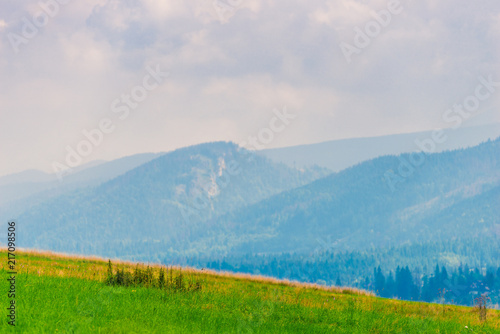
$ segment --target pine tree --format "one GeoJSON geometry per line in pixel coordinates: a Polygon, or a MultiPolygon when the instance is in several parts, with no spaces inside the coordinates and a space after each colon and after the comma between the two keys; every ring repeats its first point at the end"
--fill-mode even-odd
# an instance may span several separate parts
{"type": "Polygon", "coordinates": [[[382,297],[389,298],[394,297],[395,295],[396,285],[393,273],[391,270],[386,281],[385,288],[382,294],[382,297]]]}
{"type": "Polygon", "coordinates": [[[374,269],[375,275],[375,290],[378,295],[382,295],[383,292],[385,287],[385,278],[383,274],[382,273],[380,266],[376,269],[374,269]]]}
{"type": "Polygon", "coordinates": [[[441,270],[441,275],[440,279],[441,287],[443,287],[448,280],[448,274],[446,268],[443,266],[441,270]]]}
{"type": "Polygon", "coordinates": [[[339,276],[338,275],[336,281],[335,285],[338,287],[341,287],[342,285],[341,281],[339,276]]]}

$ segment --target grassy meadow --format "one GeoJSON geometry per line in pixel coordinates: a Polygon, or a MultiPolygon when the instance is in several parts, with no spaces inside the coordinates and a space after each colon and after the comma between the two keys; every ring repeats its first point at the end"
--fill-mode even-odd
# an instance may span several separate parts
{"type": "MultiPolygon", "coordinates": [[[[161,288],[157,286],[160,266],[151,266],[149,270],[153,275],[153,282],[145,285],[115,286],[105,284],[108,277],[108,261],[103,259],[65,256],[49,253],[17,252],[16,312],[17,318],[15,329],[7,324],[8,291],[7,270],[7,253],[3,249],[1,269],[5,278],[1,280],[3,317],[0,326],[0,333],[18,332],[23,333],[500,333],[500,311],[488,310],[487,319],[481,321],[478,311],[472,308],[381,299],[365,292],[352,289],[326,288],[242,275],[219,274],[213,272],[182,269],[185,288],[172,288],[168,283],[170,273],[174,279],[179,276],[179,268],[174,268],[173,273],[164,267],[167,283],[161,288]],[[198,282],[200,289],[187,288],[194,282],[198,282]]],[[[120,270],[133,274],[139,267],[133,263],[112,261],[114,273],[120,270]]],[[[142,272],[148,270],[146,266],[140,265],[142,272]]]]}

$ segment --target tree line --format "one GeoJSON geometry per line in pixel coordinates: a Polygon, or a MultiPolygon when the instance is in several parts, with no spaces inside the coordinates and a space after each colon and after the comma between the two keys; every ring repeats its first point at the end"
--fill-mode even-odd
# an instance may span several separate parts
{"type": "Polygon", "coordinates": [[[444,266],[440,267],[437,264],[432,274],[423,274],[417,269],[412,271],[407,267],[397,267],[395,272],[390,271],[384,274],[380,266],[374,270],[371,280],[364,282],[363,287],[374,292],[378,295],[383,297],[417,301],[449,303],[472,306],[476,303],[476,299],[481,296],[487,296],[492,304],[498,306],[499,302],[500,284],[500,267],[496,268],[492,267],[486,268],[471,268],[467,265],[461,265],[450,273],[444,266]]]}

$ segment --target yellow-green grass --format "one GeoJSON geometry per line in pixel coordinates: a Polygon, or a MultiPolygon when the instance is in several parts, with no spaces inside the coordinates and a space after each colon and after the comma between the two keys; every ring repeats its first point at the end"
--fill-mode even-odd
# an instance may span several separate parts
{"type": "MultiPolygon", "coordinates": [[[[486,321],[482,323],[477,312],[472,308],[382,299],[359,290],[319,287],[244,275],[221,274],[182,268],[187,280],[194,279],[203,281],[201,291],[179,291],[141,287],[118,287],[107,286],[103,283],[107,274],[107,259],[77,257],[38,252],[17,252],[16,312],[17,318],[15,330],[7,324],[8,289],[7,274],[7,252],[2,250],[1,270],[5,279],[1,279],[3,319],[0,325],[0,332],[45,333],[500,333],[499,311],[489,310],[486,321]]],[[[133,263],[113,261],[114,268],[123,268],[131,273],[137,265],[133,263]]]]}

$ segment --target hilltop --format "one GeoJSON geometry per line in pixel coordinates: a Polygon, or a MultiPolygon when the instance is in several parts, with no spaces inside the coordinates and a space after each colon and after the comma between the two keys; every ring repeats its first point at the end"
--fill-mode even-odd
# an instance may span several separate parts
{"type": "Polygon", "coordinates": [[[331,250],[347,251],[415,244],[431,241],[446,241],[461,238],[476,238],[480,240],[498,236],[495,231],[498,227],[498,212],[500,208],[500,138],[471,148],[431,154],[405,154],[398,156],[385,156],[362,163],[337,173],[331,174],[304,186],[280,193],[255,204],[232,211],[221,217],[214,218],[212,232],[204,234],[198,244],[227,244],[233,253],[280,253],[285,252],[306,253],[327,248],[331,250]]]}
{"type": "Polygon", "coordinates": [[[96,186],[76,190],[26,208],[23,213],[17,216],[20,223],[20,246],[27,248],[49,249],[56,251],[159,261],[168,256],[176,255],[187,242],[203,234],[208,220],[244,206],[256,203],[275,194],[306,184],[324,175],[325,171],[299,171],[252,153],[232,143],[214,142],[180,149],[160,156],[125,173],[96,186]]]}

